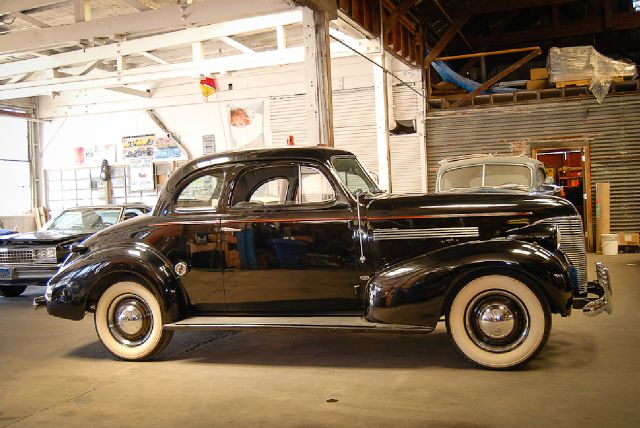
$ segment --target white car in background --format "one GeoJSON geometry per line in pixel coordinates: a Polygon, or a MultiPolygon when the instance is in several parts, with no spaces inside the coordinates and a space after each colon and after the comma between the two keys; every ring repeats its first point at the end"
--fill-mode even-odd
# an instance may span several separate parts
{"type": "Polygon", "coordinates": [[[543,163],[538,160],[523,156],[508,156],[472,155],[463,159],[446,159],[440,162],[436,178],[436,193],[462,191],[493,191],[499,189],[512,190],[551,195],[561,195],[562,188],[554,184],[553,177],[548,177],[543,163]]]}

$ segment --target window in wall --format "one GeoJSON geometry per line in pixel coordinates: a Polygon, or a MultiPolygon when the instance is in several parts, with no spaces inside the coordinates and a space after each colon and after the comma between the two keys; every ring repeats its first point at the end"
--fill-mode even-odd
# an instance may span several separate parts
{"type": "Polygon", "coordinates": [[[8,117],[0,117],[0,130],[2,130],[2,138],[0,142],[0,194],[3,201],[10,201],[10,203],[0,203],[0,215],[19,215],[31,211],[32,205],[28,148],[28,122],[24,119],[8,117]]]}

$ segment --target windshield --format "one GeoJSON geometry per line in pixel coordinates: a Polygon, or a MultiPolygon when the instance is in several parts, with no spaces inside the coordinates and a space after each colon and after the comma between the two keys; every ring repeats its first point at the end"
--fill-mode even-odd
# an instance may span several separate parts
{"type": "Polygon", "coordinates": [[[531,171],[528,167],[523,165],[501,164],[486,164],[484,165],[476,165],[452,169],[441,174],[439,185],[439,191],[474,188],[487,187],[516,188],[531,188],[531,171]]]}
{"type": "Polygon", "coordinates": [[[373,194],[379,193],[383,193],[383,191],[379,189],[373,180],[355,157],[332,157],[332,163],[340,179],[347,189],[354,195],[358,192],[365,192],[373,194]]]}
{"type": "Polygon", "coordinates": [[[79,233],[93,233],[110,225],[117,223],[120,217],[121,209],[117,208],[110,209],[108,208],[89,208],[85,209],[66,210],[56,217],[47,225],[43,228],[52,231],[61,231],[79,233]]]}

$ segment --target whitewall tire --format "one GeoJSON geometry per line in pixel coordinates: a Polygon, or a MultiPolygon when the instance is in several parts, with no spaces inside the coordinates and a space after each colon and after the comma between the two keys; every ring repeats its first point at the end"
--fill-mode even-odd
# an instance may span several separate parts
{"type": "Polygon", "coordinates": [[[492,369],[508,369],[522,366],[532,359],[545,346],[551,327],[551,316],[547,303],[525,284],[517,279],[503,275],[487,275],[472,280],[463,287],[453,299],[446,320],[448,334],[455,346],[465,358],[480,367],[492,369]]]}
{"type": "Polygon", "coordinates": [[[172,337],[172,331],[164,331],[163,326],[162,311],[159,301],[151,291],[141,284],[131,281],[122,281],[114,284],[107,289],[100,298],[97,305],[94,320],[97,333],[104,346],[116,357],[126,360],[148,360],[152,358],[164,349],[172,337]]]}

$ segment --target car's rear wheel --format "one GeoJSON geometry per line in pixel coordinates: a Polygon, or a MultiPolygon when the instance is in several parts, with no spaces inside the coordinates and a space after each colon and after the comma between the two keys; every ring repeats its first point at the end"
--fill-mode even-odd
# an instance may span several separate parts
{"type": "Polygon", "coordinates": [[[26,290],[27,286],[0,286],[0,295],[1,295],[5,297],[15,297],[19,296],[26,290]]]}
{"type": "Polygon", "coordinates": [[[448,333],[455,346],[465,358],[480,367],[492,369],[508,369],[522,366],[536,356],[545,345],[551,328],[551,317],[548,304],[523,282],[509,276],[501,275],[487,275],[475,279],[464,285],[452,301],[446,320],[448,333]]]}
{"type": "Polygon", "coordinates": [[[154,294],[147,288],[139,283],[131,281],[124,281],[113,284],[103,293],[98,302],[94,318],[97,334],[104,345],[112,354],[121,359],[137,361],[148,360],[159,354],[166,346],[172,338],[173,332],[164,330],[160,303],[154,294]]]}

